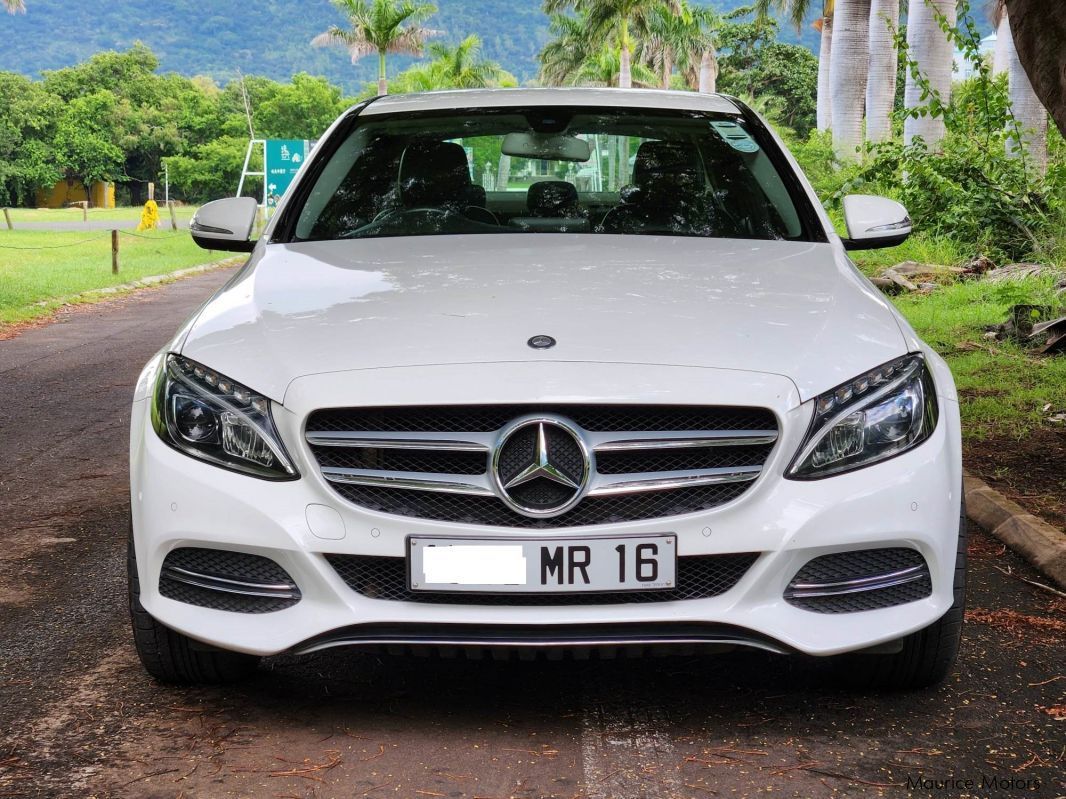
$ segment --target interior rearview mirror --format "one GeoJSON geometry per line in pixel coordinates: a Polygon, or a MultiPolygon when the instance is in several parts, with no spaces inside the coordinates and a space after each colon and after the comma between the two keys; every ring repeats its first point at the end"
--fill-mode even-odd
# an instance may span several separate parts
{"type": "Polygon", "coordinates": [[[539,160],[586,162],[591,158],[591,146],[587,141],[571,136],[560,134],[512,132],[505,136],[502,146],[502,153],[508,156],[539,160]]]}
{"type": "Polygon", "coordinates": [[[880,196],[864,195],[846,195],[843,200],[844,217],[848,235],[843,241],[845,248],[849,250],[858,250],[891,247],[901,244],[912,232],[912,223],[906,208],[898,202],[880,196]]]}
{"type": "Polygon", "coordinates": [[[197,211],[190,224],[190,231],[195,242],[202,248],[211,250],[239,252],[252,252],[256,242],[250,239],[255,222],[259,204],[255,198],[247,197],[235,197],[214,201],[206,204],[197,211]]]}

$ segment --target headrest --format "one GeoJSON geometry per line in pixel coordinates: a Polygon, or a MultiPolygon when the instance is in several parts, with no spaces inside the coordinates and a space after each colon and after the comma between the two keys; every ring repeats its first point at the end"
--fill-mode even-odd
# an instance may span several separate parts
{"type": "Polygon", "coordinates": [[[406,207],[433,206],[450,203],[468,203],[471,183],[469,168],[465,150],[458,144],[450,142],[430,141],[420,141],[412,144],[405,150],[400,167],[400,192],[403,203],[406,207]]]}
{"type": "Polygon", "coordinates": [[[633,183],[639,189],[659,188],[665,186],[683,184],[698,184],[703,183],[700,176],[701,166],[698,153],[694,146],[673,142],[651,141],[642,143],[637,152],[634,166],[633,183]]]}
{"type": "Polygon", "coordinates": [[[578,209],[579,201],[578,191],[573,184],[563,181],[542,181],[534,183],[529,187],[527,195],[527,207],[531,215],[537,217],[562,217],[573,216],[578,209]]]}

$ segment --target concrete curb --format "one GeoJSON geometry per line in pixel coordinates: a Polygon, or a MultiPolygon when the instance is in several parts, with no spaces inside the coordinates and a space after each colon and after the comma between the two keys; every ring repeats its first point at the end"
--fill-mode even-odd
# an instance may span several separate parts
{"type": "Polygon", "coordinates": [[[970,519],[1022,555],[1044,574],[1060,587],[1066,589],[1066,534],[1045,522],[993,489],[981,480],[967,473],[964,477],[964,490],[967,514],[970,519]]]}
{"type": "Polygon", "coordinates": [[[105,296],[122,293],[138,289],[170,282],[194,275],[239,264],[244,258],[239,256],[228,258],[218,261],[185,268],[158,275],[147,276],[134,281],[114,286],[97,289],[91,289],[76,295],[68,301],[100,296],[105,296]]]}

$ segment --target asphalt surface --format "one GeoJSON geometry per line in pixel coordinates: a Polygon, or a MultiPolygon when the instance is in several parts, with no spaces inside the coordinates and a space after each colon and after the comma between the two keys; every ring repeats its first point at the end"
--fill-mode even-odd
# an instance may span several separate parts
{"type": "Polygon", "coordinates": [[[759,654],[578,661],[446,660],[340,652],[267,660],[256,679],[240,687],[180,689],[156,685],[141,671],[132,647],[125,606],[124,552],[128,513],[126,452],[129,397],[142,364],[228,275],[215,272],[66,314],[60,320],[0,343],[0,797],[317,797],[652,799],[659,797],[834,796],[1066,796],[1066,600],[1026,582],[1043,579],[994,540],[972,529],[969,619],[957,672],[939,689],[903,694],[859,693],[839,688],[820,663],[759,654]]]}

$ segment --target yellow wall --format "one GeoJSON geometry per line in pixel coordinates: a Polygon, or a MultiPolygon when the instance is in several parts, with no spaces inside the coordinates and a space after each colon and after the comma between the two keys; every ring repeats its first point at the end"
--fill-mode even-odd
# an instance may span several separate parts
{"type": "MultiPolygon", "coordinates": [[[[86,202],[87,194],[84,185],[79,181],[75,181],[71,184],[64,180],[57,183],[53,187],[38,190],[36,199],[38,207],[53,208],[61,208],[73,203],[86,202]]],[[[97,182],[92,185],[91,206],[97,208],[115,208],[115,187],[113,183],[97,182]]]]}

